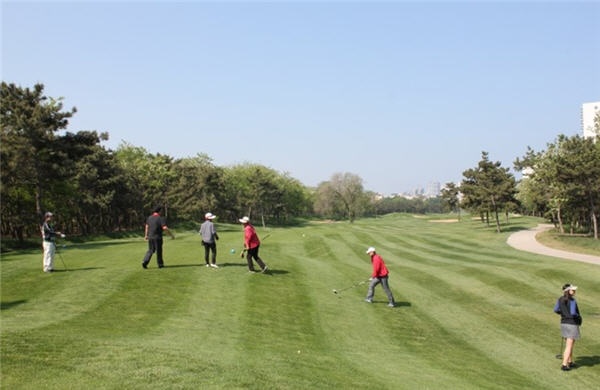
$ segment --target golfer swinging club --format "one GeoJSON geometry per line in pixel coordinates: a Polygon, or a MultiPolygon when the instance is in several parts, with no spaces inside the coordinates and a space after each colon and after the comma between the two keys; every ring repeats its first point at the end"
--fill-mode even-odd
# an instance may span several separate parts
{"type": "Polygon", "coordinates": [[[373,303],[374,289],[378,284],[381,284],[383,289],[387,296],[388,300],[388,307],[395,307],[395,301],[388,283],[388,276],[389,272],[381,256],[377,254],[374,247],[369,247],[366,252],[371,256],[371,260],[373,271],[371,276],[366,299],[365,301],[369,303],[373,303]]]}
{"type": "Polygon", "coordinates": [[[44,216],[44,221],[41,227],[41,232],[43,240],[43,272],[54,272],[54,259],[56,251],[56,242],[55,244],[56,235],[58,235],[62,238],[66,238],[64,234],[58,231],[55,231],[53,221],[52,223],[53,216],[53,212],[46,212],[44,216]]]}

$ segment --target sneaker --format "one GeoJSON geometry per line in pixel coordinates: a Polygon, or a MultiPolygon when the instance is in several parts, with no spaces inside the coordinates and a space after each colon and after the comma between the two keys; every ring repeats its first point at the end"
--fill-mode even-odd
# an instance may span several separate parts
{"type": "Polygon", "coordinates": [[[395,303],[390,303],[389,302],[388,307],[395,307],[395,303]]]}
{"type": "Polygon", "coordinates": [[[369,298],[365,299],[365,302],[369,303],[373,303],[372,299],[367,299],[369,298]]]}
{"type": "Polygon", "coordinates": [[[210,263],[209,265],[207,262],[206,267],[210,267],[210,263]]]}
{"type": "Polygon", "coordinates": [[[254,270],[248,270],[250,271],[248,272],[253,274],[257,272],[254,270]]]}
{"type": "Polygon", "coordinates": [[[569,364],[568,362],[568,367],[571,368],[575,368],[577,367],[575,363],[574,362],[570,362],[569,364]]]}
{"type": "Polygon", "coordinates": [[[146,263],[142,263],[142,267],[145,269],[147,269],[147,264],[146,263]]]}
{"type": "Polygon", "coordinates": [[[213,263],[213,264],[210,265],[210,267],[215,268],[219,268],[219,266],[213,263]]]}
{"type": "Polygon", "coordinates": [[[562,372],[563,371],[569,371],[572,369],[569,366],[563,365],[561,367],[562,372]]]}
{"type": "Polygon", "coordinates": [[[268,270],[268,266],[264,265],[266,266],[260,271],[263,273],[264,273],[268,270]]]}

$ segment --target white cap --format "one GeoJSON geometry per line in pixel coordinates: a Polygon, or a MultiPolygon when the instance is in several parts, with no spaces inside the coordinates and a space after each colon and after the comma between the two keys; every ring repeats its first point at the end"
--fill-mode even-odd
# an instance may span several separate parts
{"type": "Polygon", "coordinates": [[[251,220],[246,216],[242,217],[240,220],[239,218],[239,222],[245,224],[249,222],[251,220]]]}
{"type": "Polygon", "coordinates": [[[48,211],[48,212],[45,213],[45,217],[52,217],[53,215],[53,213],[48,211]]]}
{"type": "Polygon", "coordinates": [[[211,220],[215,218],[216,218],[216,216],[209,212],[205,214],[205,219],[207,219],[211,220]]]}
{"type": "Polygon", "coordinates": [[[369,254],[376,251],[377,250],[373,247],[369,247],[366,252],[368,254],[369,254]]]}
{"type": "Polygon", "coordinates": [[[577,290],[578,287],[573,285],[567,284],[569,285],[564,286],[563,291],[564,292],[566,292],[570,290],[575,290],[573,291],[577,290]]]}

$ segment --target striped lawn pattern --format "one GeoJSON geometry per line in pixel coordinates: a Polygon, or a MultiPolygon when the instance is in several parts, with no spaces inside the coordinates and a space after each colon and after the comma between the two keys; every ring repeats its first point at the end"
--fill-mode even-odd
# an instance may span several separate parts
{"type": "MultiPolygon", "coordinates": [[[[177,240],[165,240],[165,269],[158,270],[154,257],[147,271],[140,264],[146,248],[144,240],[128,239],[70,245],[60,250],[70,271],[64,273],[58,257],[54,275],[41,273],[41,253],[35,251],[2,255],[1,375],[3,389],[200,389],[372,389],[592,389],[600,384],[600,267],[520,252],[506,245],[507,233],[498,234],[478,221],[464,219],[459,223],[438,223],[408,215],[392,215],[349,223],[311,223],[295,228],[272,228],[259,253],[272,271],[268,274],[249,274],[239,252],[242,233],[239,226],[220,225],[219,269],[204,268],[203,251],[196,231],[178,232],[177,240]],[[578,369],[564,374],[556,357],[561,344],[557,317],[551,310],[564,282],[579,284],[578,301],[584,318],[583,337],[575,346],[578,369]],[[340,290],[370,277],[370,264],[365,249],[373,244],[390,268],[390,284],[399,307],[388,309],[385,294],[378,287],[373,304],[365,304],[366,284],[334,294],[333,289],[340,290]]],[[[509,231],[537,225],[538,219],[520,218],[510,220],[509,231]]],[[[260,236],[268,234],[258,227],[260,236]]]]}

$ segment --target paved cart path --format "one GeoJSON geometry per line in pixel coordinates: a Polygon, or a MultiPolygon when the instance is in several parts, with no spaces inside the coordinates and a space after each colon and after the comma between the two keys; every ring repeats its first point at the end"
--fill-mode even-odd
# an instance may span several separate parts
{"type": "Polygon", "coordinates": [[[550,248],[539,243],[536,239],[537,234],[546,230],[552,229],[554,226],[551,224],[539,224],[537,227],[513,233],[508,237],[507,242],[508,244],[516,249],[549,256],[578,261],[585,262],[593,264],[600,265],[600,256],[581,254],[550,248]]]}

